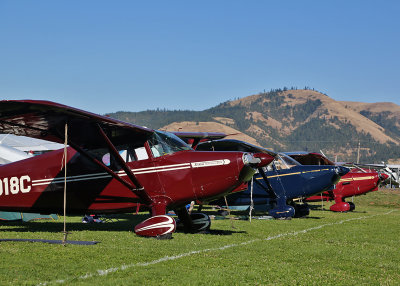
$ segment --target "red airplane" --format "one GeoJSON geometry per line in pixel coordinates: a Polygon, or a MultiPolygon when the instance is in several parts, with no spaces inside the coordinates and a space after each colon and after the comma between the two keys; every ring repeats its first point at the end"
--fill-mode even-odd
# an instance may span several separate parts
{"type": "MultiPolygon", "coordinates": [[[[135,231],[137,235],[164,238],[171,237],[176,228],[175,220],[166,214],[167,210],[173,209],[185,226],[185,231],[192,232],[206,229],[211,222],[205,214],[188,214],[185,207],[190,201],[201,201],[219,197],[241,187],[246,188],[245,182],[251,179],[256,169],[269,164],[274,158],[266,154],[254,154],[242,152],[196,152],[174,134],[145,128],[48,101],[21,100],[23,101],[0,101],[0,133],[9,133],[43,139],[59,143],[67,143],[69,147],[16,162],[0,166],[0,210],[42,213],[61,213],[65,209],[67,214],[99,214],[125,212],[134,212],[143,206],[151,211],[151,217],[136,226],[135,231]]],[[[194,133],[194,137],[212,136],[212,134],[194,133]]]]}
{"type": "MultiPolygon", "coordinates": [[[[380,183],[388,178],[388,175],[378,172],[374,170],[358,168],[353,168],[351,171],[342,177],[332,190],[326,191],[319,195],[309,197],[305,200],[308,201],[335,200],[335,204],[330,207],[330,211],[343,212],[351,211],[355,209],[354,203],[345,201],[345,198],[364,194],[371,191],[377,191],[380,183]]],[[[299,152],[287,152],[286,154],[293,158],[300,163],[304,165],[335,165],[335,163],[331,161],[321,154],[317,153],[299,152]]]]}

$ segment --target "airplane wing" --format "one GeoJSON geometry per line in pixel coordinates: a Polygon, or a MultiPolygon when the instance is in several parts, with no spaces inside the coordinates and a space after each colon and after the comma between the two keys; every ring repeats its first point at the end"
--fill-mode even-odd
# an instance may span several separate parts
{"type": "Polygon", "coordinates": [[[208,140],[215,140],[225,138],[227,135],[224,133],[210,132],[173,132],[175,135],[179,137],[194,148],[201,142],[208,140]]]}
{"type": "Polygon", "coordinates": [[[225,133],[211,132],[171,132],[173,133],[179,137],[183,139],[204,139],[215,140],[225,138],[227,135],[225,133]]]}
{"type": "Polygon", "coordinates": [[[114,145],[123,144],[130,141],[135,142],[140,141],[144,142],[154,131],[147,128],[138,126],[100,115],[95,114],[60,104],[48,101],[24,100],[13,101],[11,100],[0,101],[0,133],[7,133],[37,138],[59,143],[64,143],[64,134],[65,124],[68,123],[68,139],[85,149],[94,149],[103,146],[103,140],[98,133],[99,127],[103,129],[114,145]]]}
{"type": "Polygon", "coordinates": [[[59,143],[65,142],[65,126],[68,126],[67,140],[68,144],[107,172],[114,178],[119,181],[138,195],[144,202],[149,203],[151,199],[119,154],[116,146],[127,144],[142,146],[154,132],[154,130],[138,126],[88,112],[53,102],[29,100],[13,101],[4,100],[0,102],[0,133],[8,133],[42,139],[59,143]],[[129,178],[130,182],[122,178],[113,170],[107,167],[104,162],[100,162],[93,153],[97,148],[108,148],[114,157],[118,162],[129,178]]]}
{"type": "Polygon", "coordinates": [[[365,164],[355,163],[354,165],[364,168],[368,168],[381,169],[386,167],[386,165],[384,164],[365,164]]]}
{"type": "Polygon", "coordinates": [[[304,165],[335,165],[335,163],[331,161],[320,153],[310,152],[301,151],[298,151],[294,152],[285,152],[283,153],[291,157],[300,163],[304,165]]]}
{"type": "Polygon", "coordinates": [[[213,150],[218,151],[238,151],[256,153],[263,153],[268,154],[274,157],[276,157],[278,153],[268,149],[262,147],[256,146],[247,142],[242,141],[234,139],[222,139],[208,142],[200,143],[198,148],[195,150],[205,151],[209,151],[213,150]]]}

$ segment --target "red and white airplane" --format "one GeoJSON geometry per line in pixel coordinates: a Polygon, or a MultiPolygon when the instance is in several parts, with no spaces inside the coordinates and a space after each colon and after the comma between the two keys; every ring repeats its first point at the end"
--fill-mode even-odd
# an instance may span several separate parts
{"type": "MultiPolygon", "coordinates": [[[[48,101],[21,100],[23,101],[0,101],[0,132],[37,138],[59,143],[67,143],[68,147],[16,162],[0,166],[0,210],[45,213],[61,213],[66,202],[66,214],[99,214],[123,212],[135,212],[140,207],[148,208],[152,216],[135,227],[135,231],[138,235],[165,238],[169,238],[176,229],[176,221],[165,213],[172,208],[184,224],[187,232],[202,230],[209,226],[209,218],[203,214],[188,215],[185,205],[192,201],[201,201],[219,197],[241,187],[246,188],[245,182],[251,179],[256,169],[269,164],[274,158],[267,154],[253,154],[242,152],[201,152],[195,151],[173,134],[142,127],[48,101]]],[[[193,137],[205,137],[205,133],[194,133],[193,137]]]]}
{"type": "MultiPolygon", "coordinates": [[[[388,175],[383,173],[379,173],[375,170],[368,169],[364,169],[356,167],[351,169],[351,171],[342,177],[332,190],[326,191],[319,195],[308,197],[305,201],[335,200],[335,204],[330,207],[330,211],[343,212],[351,211],[355,209],[354,203],[345,201],[345,198],[365,194],[372,191],[377,191],[380,183],[388,178],[388,175]]],[[[319,153],[297,152],[287,152],[286,154],[293,158],[300,163],[304,165],[334,165],[336,164],[325,157],[325,156],[319,153]]]]}

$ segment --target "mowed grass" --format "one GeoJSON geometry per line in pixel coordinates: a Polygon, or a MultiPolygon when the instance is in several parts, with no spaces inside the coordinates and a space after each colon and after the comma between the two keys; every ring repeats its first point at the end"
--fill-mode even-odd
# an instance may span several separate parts
{"type": "MultiPolygon", "coordinates": [[[[320,203],[314,203],[309,217],[304,219],[280,220],[255,220],[251,222],[242,220],[214,220],[210,234],[193,234],[175,233],[172,240],[163,241],[138,237],[132,231],[134,225],[144,219],[144,215],[123,215],[118,222],[99,224],[81,224],[81,217],[68,217],[69,240],[100,241],[97,245],[85,246],[19,242],[0,242],[0,285],[7,285],[190,285],[400,285],[400,191],[381,190],[353,199],[357,210],[347,213],[335,213],[321,209],[320,203]]],[[[0,238],[21,238],[62,239],[62,219],[56,222],[46,221],[23,223],[0,223],[0,238]]],[[[331,203],[324,202],[324,208],[328,209],[331,203]]]]}

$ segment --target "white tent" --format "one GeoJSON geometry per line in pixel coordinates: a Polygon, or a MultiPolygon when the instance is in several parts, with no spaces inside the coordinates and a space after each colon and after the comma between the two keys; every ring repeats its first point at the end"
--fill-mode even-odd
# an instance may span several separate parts
{"type": "Polygon", "coordinates": [[[32,154],[28,154],[24,152],[14,148],[8,146],[3,144],[0,144],[0,164],[5,164],[16,161],[22,160],[27,158],[32,157],[32,154]]]}
{"type": "Polygon", "coordinates": [[[22,136],[18,136],[11,134],[0,134],[0,144],[4,144],[24,152],[34,151],[44,151],[57,150],[62,148],[65,146],[62,144],[56,143],[44,140],[38,139],[22,136]]]}

